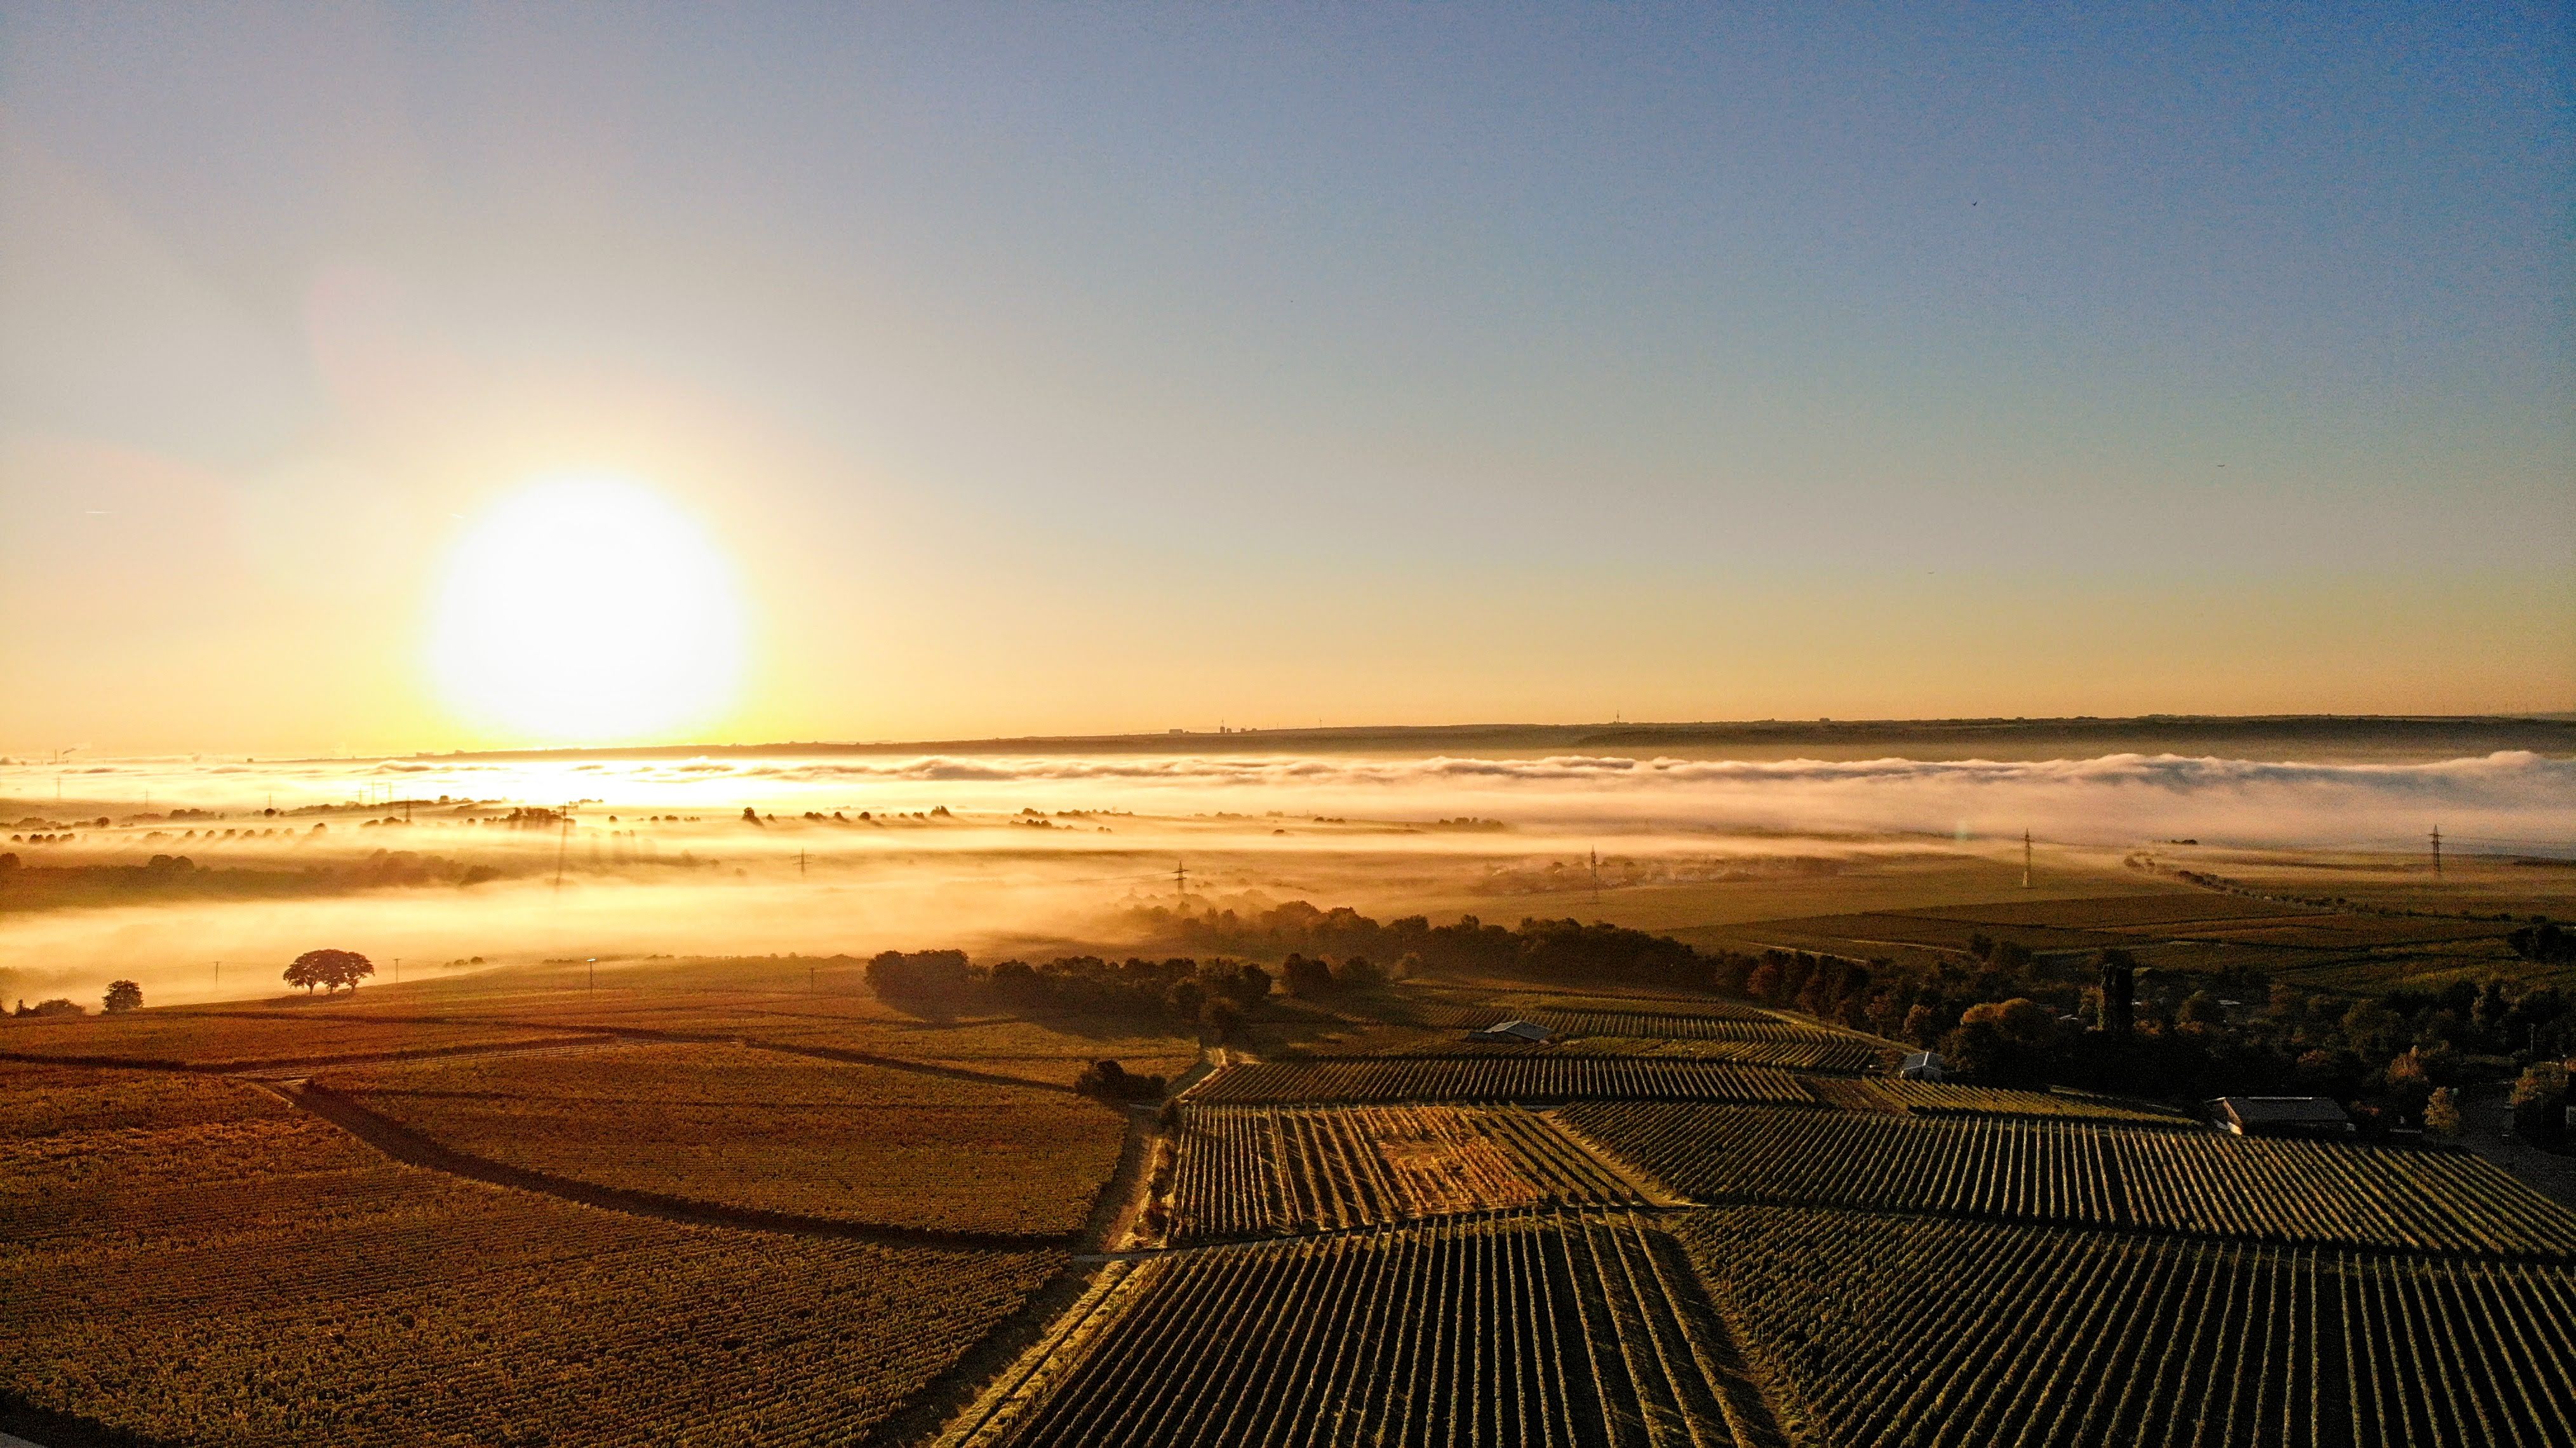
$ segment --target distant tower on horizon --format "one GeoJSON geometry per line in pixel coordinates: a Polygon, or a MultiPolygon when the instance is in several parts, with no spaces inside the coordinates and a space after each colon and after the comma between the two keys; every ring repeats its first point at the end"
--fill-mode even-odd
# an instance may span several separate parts
{"type": "Polygon", "coordinates": [[[2024,869],[2021,885],[2025,890],[2032,887],[2032,839],[2030,831],[2026,828],[2024,839],[2025,854],[2024,869]]]}
{"type": "Polygon", "coordinates": [[[2441,837],[2438,824],[2431,830],[2431,853],[2434,872],[2438,879],[2443,873],[2441,854],[2441,837]]]}

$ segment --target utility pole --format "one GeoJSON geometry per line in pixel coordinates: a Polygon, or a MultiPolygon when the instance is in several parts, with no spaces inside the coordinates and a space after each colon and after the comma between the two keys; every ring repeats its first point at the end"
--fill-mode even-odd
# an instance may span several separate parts
{"type": "Polygon", "coordinates": [[[799,855],[799,870],[800,878],[805,876],[807,872],[807,850],[800,848],[799,855]]]}
{"type": "Polygon", "coordinates": [[[1591,897],[1593,903],[1597,909],[1600,902],[1600,876],[1599,859],[1597,849],[1589,850],[1589,866],[1591,897]]]}
{"type": "Polygon", "coordinates": [[[563,879],[565,852],[568,847],[568,834],[570,821],[568,814],[560,821],[558,859],[553,890],[559,895],[563,879]]]}
{"type": "Polygon", "coordinates": [[[1177,860],[1174,873],[1176,884],[1176,897],[1184,906],[1186,902],[1186,871],[1184,863],[1177,860]]]}
{"type": "Polygon", "coordinates": [[[2030,832],[2026,827],[2024,840],[2025,854],[2024,871],[2022,879],[2022,888],[2029,889],[2032,883],[2032,841],[2030,832]]]}
{"type": "Polygon", "coordinates": [[[213,987],[218,993],[220,989],[220,981],[221,961],[217,959],[214,963],[214,976],[213,987]]]}
{"type": "Polygon", "coordinates": [[[2431,849],[2433,869],[2437,879],[2442,876],[2441,843],[2441,836],[2438,824],[2431,830],[2431,849]]]}
{"type": "Polygon", "coordinates": [[[588,974],[588,981],[587,988],[589,992],[595,993],[596,983],[596,957],[587,958],[588,974]]]}
{"type": "Polygon", "coordinates": [[[394,972],[394,983],[399,986],[401,978],[401,958],[397,956],[394,960],[395,971],[394,972]]]}

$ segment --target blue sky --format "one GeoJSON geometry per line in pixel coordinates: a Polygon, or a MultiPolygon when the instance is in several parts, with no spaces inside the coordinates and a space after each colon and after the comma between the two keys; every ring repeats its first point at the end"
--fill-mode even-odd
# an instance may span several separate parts
{"type": "Polygon", "coordinates": [[[2576,708],[2576,370],[2571,370],[2571,20],[2566,7],[544,7],[11,7],[0,32],[0,465],[0,610],[53,625],[0,646],[0,664],[51,700],[18,726],[33,735],[181,747],[108,696],[136,676],[196,687],[294,665],[300,682],[193,722],[227,741],[388,746],[464,739],[421,682],[415,644],[457,521],[548,468],[612,468],[671,494],[739,561],[761,628],[729,728],[812,737],[1362,720],[2576,708]]]}

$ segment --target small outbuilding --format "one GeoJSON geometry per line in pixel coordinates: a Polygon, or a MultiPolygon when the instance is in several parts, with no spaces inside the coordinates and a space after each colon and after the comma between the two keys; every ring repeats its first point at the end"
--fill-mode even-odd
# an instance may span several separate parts
{"type": "Polygon", "coordinates": [[[1471,1042],[1513,1044],[1544,1044],[1552,1039],[1551,1033],[1541,1026],[1524,1020],[1512,1019],[1478,1030],[1467,1032],[1467,1039],[1471,1042]]]}
{"type": "Polygon", "coordinates": [[[2328,1097],[2221,1097],[2208,1103],[2214,1122],[2224,1130],[2246,1136],[2341,1138],[2353,1136],[2357,1130],[2343,1106],[2328,1097]]]}
{"type": "Polygon", "coordinates": [[[1901,1079],[1939,1081],[1946,1080],[1946,1069],[1942,1058],[1936,1053],[1927,1051],[1905,1053],[1896,1073],[1901,1079]]]}

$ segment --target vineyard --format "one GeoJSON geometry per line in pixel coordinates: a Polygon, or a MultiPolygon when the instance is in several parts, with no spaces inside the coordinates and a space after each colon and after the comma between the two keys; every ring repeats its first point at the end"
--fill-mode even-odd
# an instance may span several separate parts
{"type": "Polygon", "coordinates": [[[1518,1014],[1566,1034],[1552,1045],[1473,1048],[1451,1030],[1338,1018],[1343,1051],[1222,1066],[1160,1117],[1110,1108],[1047,1083],[1096,1052],[1145,1070],[1168,1039],[992,1019],[908,1020],[866,1001],[749,993],[591,1003],[496,996],[491,1020],[240,1012],[10,1028],[53,1059],[0,1063],[0,1406],[60,1411],[139,1440],[227,1445],[972,1444],[1732,1445],[2562,1444],[2576,1436],[2576,1216],[2468,1153],[2221,1135],[2175,1112],[2106,1097],[1906,1081],[1872,1073],[1886,1042],[1749,1009],[1545,995],[1506,1010],[1430,1005],[1476,1026],[1518,1014]],[[184,1070],[66,1065],[59,1042],[113,1040],[184,1070]],[[1105,1198],[1132,1128],[1142,1146],[1105,1198]]]}
{"type": "Polygon", "coordinates": [[[1506,1059],[1536,1055],[1616,1056],[1623,1059],[1668,1058],[1712,1061],[1854,1075],[1893,1065],[1895,1054],[1854,1036],[1786,1035],[1776,1039],[1572,1037],[1540,1045],[1526,1042],[1469,1040],[1459,1032],[1376,1033],[1355,1044],[1332,1043],[1308,1048],[1308,1057],[1506,1059]]]}
{"type": "Polygon", "coordinates": [[[366,1109],[460,1152],[556,1177],[717,1206],[918,1230],[1048,1237],[1080,1228],[1119,1157],[1125,1122],[1117,1111],[1069,1093],[722,1045],[662,1045],[549,1057],[492,1056],[323,1071],[312,1079],[366,1109]]]}
{"type": "Polygon", "coordinates": [[[2338,1243],[2560,1259],[2576,1254],[2576,1216],[2480,1158],[2450,1152],[2234,1137],[2222,1134],[1996,1120],[1915,1120],[1849,1112],[1748,1110],[1718,1106],[1592,1103],[1566,1108],[1558,1118],[1607,1151],[1699,1200],[1889,1209],[2231,1236],[2261,1241],[2338,1243]]]}
{"type": "Polygon", "coordinates": [[[1805,1083],[1808,1091],[1822,1104],[1845,1110],[1884,1112],[1922,1117],[1959,1116],[2003,1116],[2048,1121],[2094,1121],[2195,1129],[2200,1123],[2169,1110],[2067,1091],[2043,1092],[1957,1085],[1891,1078],[1873,1078],[1865,1080],[1811,1079],[1805,1083]]]}
{"type": "Polygon", "coordinates": [[[1227,1069],[1195,1090],[1192,1099],[1215,1105],[1294,1102],[1389,1103],[1412,1101],[1514,1102],[1539,1103],[1603,1098],[1648,1100],[1804,1103],[1810,1099],[1786,1071],[1688,1059],[1558,1054],[1483,1058],[1327,1058],[1275,1061],[1227,1069]]]}
{"type": "Polygon", "coordinates": [[[38,1071],[0,1075],[0,1307],[11,1351],[0,1361],[0,1396],[166,1442],[253,1445],[844,1443],[886,1417],[1063,1267],[1061,1253],[948,1252],[700,1228],[594,1210],[402,1167],[249,1086],[212,1078],[164,1075],[174,1099],[138,1112],[152,1079],[108,1073],[86,1087],[38,1071]]]}
{"type": "Polygon", "coordinates": [[[1744,1208],[1697,1212],[1676,1228],[1758,1369],[1803,1406],[1830,1448],[1876,1445],[2281,1444],[2566,1444],[2576,1436],[2576,1273],[2564,1267],[2392,1257],[2347,1249],[2199,1242],[1853,1213],[1744,1208]]]}
{"type": "Polygon", "coordinates": [[[1668,1237],[1627,1217],[1531,1216],[1165,1256],[1136,1269],[1120,1313],[1011,1438],[1018,1445],[1242,1445],[1257,1448],[1334,1444],[1707,1445],[1769,1441],[1768,1423],[1694,1277],[1668,1237]]]}
{"type": "Polygon", "coordinates": [[[1467,1029],[1478,1028],[1505,1017],[1515,1017],[1549,1025],[1552,1030],[1631,1036],[1693,1036],[1728,1025],[1781,1026],[1810,1030],[1832,1029],[1788,1020],[1756,1006],[1713,999],[1691,999],[1683,1010],[1661,1011],[1635,1009],[1641,1002],[1629,998],[1510,993],[1467,1001],[1431,993],[1416,1005],[1416,1014],[1427,1023],[1467,1029]]]}
{"type": "Polygon", "coordinates": [[[1181,1135],[1171,1208],[1178,1239],[1205,1240],[1338,1229],[1435,1215],[1548,1204],[1621,1204],[1641,1201],[1637,1190],[1537,1114],[1522,1109],[1406,1106],[1299,1109],[1211,1107],[1189,1109],[1181,1135]]]}

